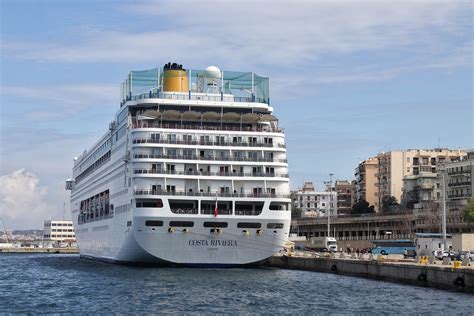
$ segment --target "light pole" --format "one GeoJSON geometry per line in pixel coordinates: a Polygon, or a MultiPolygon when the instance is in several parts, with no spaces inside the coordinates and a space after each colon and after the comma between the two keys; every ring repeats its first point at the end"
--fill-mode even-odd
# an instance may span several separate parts
{"type": "Polygon", "coordinates": [[[328,224],[328,228],[327,226],[328,231],[327,236],[330,237],[330,221],[332,209],[332,178],[334,174],[332,173],[330,173],[329,176],[330,176],[329,187],[329,203],[328,218],[327,222],[328,224]]]}
{"type": "Polygon", "coordinates": [[[446,232],[447,228],[446,227],[446,203],[447,201],[446,196],[447,192],[446,183],[446,168],[444,165],[441,170],[442,174],[442,225],[442,231],[443,247],[444,247],[443,251],[446,251],[447,247],[447,243],[446,232]]]}

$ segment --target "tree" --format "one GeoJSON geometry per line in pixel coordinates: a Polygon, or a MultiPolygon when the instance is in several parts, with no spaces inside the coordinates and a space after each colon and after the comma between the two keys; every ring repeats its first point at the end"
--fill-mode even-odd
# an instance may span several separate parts
{"type": "Polygon", "coordinates": [[[464,211],[464,217],[465,221],[471,224],[474,223],[474,199],[472,196],[470,199],[469,197],[468,204],[465,206],[464,211]]]}
{"type": "Polygon", "coordinates": [[[361,200],[356,203],[353,206],[351,210],[351,214],[366,214],[375,213],[374,206],[369,206],[369,203],[365,200],[361,200]]]}
{"type": "Polygon", "coordinates": [[[397,199],[393,196],[384,196],[382,200],[382,209],[384,212],[388,212],[395,211],[399,209],[400,204],[398,204],[397,199]]]}

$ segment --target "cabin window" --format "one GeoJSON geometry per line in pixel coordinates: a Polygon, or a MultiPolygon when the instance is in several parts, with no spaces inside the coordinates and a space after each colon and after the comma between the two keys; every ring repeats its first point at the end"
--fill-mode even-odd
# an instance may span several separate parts
{"type": "Polygon", "coordinates": [[[161,199],[151,199],[149,200],[137,200],[136,203],[136,207],[139,208],[161,208],[163,207],[163,203],[161,199]]]}
{"type": "Polygon", "coordinates": [[[284,224],[282,223],[268,223],[267,226],[268,229],[282,229],[284,226],[284,224]]]}
{"type": "MultiPolygon", "coordinates": [[[[270,205],[269,209],[271,210],[278,211],[285,211],[289,210],[289,204],[284,202],[271,202],[270,205]]],[[[308,206],[309,208],[309,205],[308,206]]]]}
{"type": "Polygon", "coordinates": [[[228,223],[226,222],[204,222],[203,225],[205,227],[222,228],[228,227],[228,223]]]}
{"type": "Polygon", "coordinates": [[[149,220],[145,221],[145,223],[146,226],[151,226],[155,227],[159,226],[163,226],[163,221],[159,220],[149,220]]]}
{"type": "Polygon", "coordinates": [[[198,201],[196,200],[169,200],[170,207],[171,211],[172,212],[176,214],[198,214],[198,201]]]}
{"type": "Polygon", "coordinates": [[[194,226],[194,222],[190,221],[170,221],[169,224],[170,227],[192,227],[194,226]]]}
{"type": "Polygon", "coordinates": [[[253,222],[240,222],[237,224],[237,228],[257,228],[255,229],[261,228],[261,223],[253,222]]]}
{"type": "Polygon", "coordinates": [[[260,215],[263,209],[264,202],[235,202],[235,214],[238,215],[254,215],[252,216],[260,215]]]}

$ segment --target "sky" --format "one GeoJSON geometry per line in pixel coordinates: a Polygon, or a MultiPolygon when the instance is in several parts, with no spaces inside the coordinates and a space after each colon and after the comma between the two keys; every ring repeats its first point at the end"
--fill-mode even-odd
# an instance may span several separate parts
{"type": "Polygon", "coordinates": [[[251,71],[270,78],[271,103],[286,133],[291,188],[295,189],[308,180],[321,188],[332,172],[336,179],[352,179],[357,162],[383,151],[440,147],[468,149],[473,147],[473,1],[216,1],[124,1],[0,0],[1,27],[0,57],[0,218],[8,229],[42,228],[44,218],[63,218],[65,201],[66,218],[69,218],[69,193],[64,190],[64,180],[72,175],[73,158],[95,142],[106,130],[119,106],[120,85],[129,71],[159,67],[170,61],[183,64],[185,68],[202,69],[212,64],[224,70],[251,71]]]}

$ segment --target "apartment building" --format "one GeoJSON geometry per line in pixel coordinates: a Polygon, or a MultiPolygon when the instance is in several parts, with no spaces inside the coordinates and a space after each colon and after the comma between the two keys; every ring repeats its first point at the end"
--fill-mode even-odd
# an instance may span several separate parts
{"type": "Polygon", "coordinates": [[[337,203],[337,192],[333,191],[332,192],[324,191],[316,191],[312,182],[305,182],[304,186],[299,191],[293,192],[292,197],[293,201],[292,202],[294,208],[301,210],[301,217],[327,217],[329,213],[332,216],[337,216],[338,212],[337,203]]]}
{"type": "MultiPolygon", "coordinates": [[[[437,175],[437,166],[448,162],[459,161],[466,154],[461,150],[453,150],[441,148],[433,149],[411,149],[404,151],[398,151],[382,152],[377,155],[378,163],[378,169],[377,176],[378,182],[377,186],[378,204],[381,208],[384,198],[392,196],[396,198],[399,203],[404,198],[404,184],[411,185],[419,191],[416,195],[425,198],[433,199],[437,196],[437,192],[433,190],[437,187],[432,175],[437,175]],[[421,190],[425,190],[424,194],[421,190]]],[[[408,188],[405,189],[408,195],[408,188]]]]}
{"type": "Polygon", "coordinates": [[[376,212],[378,212],[379,208],[379,201],[377,195],[377,177],[376,175],[378,171],[378,158],[374,157],[365,160],[360,163],[355,170],[354,196],[354,202],[356,203],[362,200],[368,201],[369,205],[373,205],[376,212]]]}
{"type": "Polygon", "coordinates": [[[350,212],[352,205],[352,185],[350,181],[344,180],[336,180],[334,187],[334,190],[337,194],[337,205],[338,215],[346,215],[350,214],[350,212]]]}

